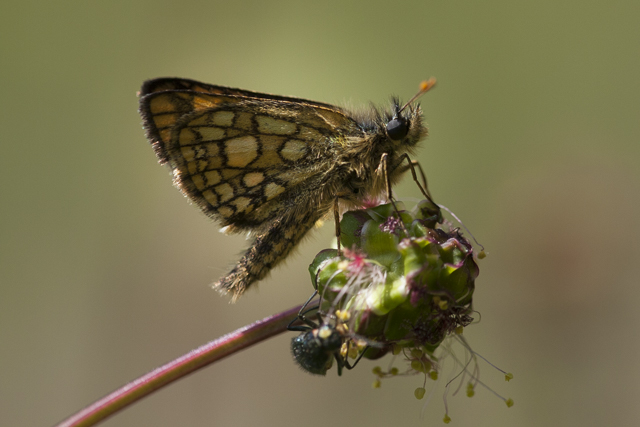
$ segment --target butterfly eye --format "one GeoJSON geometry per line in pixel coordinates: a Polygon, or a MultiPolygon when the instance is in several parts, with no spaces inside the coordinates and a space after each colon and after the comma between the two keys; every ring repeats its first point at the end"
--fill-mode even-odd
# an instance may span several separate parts
{"type": "Polygon", "coordinates": [[[405,119],[401,117],[395,117],[387,123],[386,127],[386,131],[388,136],[391,140],[398,141],[403,139],[407,135],[408,131],[408,125],[405,119]]]}

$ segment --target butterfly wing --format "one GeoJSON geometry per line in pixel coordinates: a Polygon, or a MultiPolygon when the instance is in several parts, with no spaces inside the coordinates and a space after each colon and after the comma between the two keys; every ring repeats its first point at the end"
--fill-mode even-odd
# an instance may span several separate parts
{"type": "Polygon", "coordinates": [[[161,163],[167,163],[173,171],[175,184],[208,215],[234,231],[246,230],[255,231],[265,228],[269,222],[283,216],[293,207],[302,203],[301,192],[313,197],[313,191],[322,187],[338,138],[363,135],[356,122],[338,108],[310,101],[281,97],[210,85],[182,79],[158,79],[145,83],[141,92],[141,112],[148,137],[152,144],[161,163]]]}
{"type": "Polygon", "coordinates": [[[284,101],[293,103],[302,104],[339,111],[343,111],[340,108],[332,105],[299,98],[290,97],[254,92],[246,90],[208,84],[189,79],[175,78],[159,78],[157,79],[149,80],[144,83],[139,94],[140,97],[157,92],[172,90],[177,90],[190,91],[218,95],[229,95],[270,100],[273,101],[284,101]]]}

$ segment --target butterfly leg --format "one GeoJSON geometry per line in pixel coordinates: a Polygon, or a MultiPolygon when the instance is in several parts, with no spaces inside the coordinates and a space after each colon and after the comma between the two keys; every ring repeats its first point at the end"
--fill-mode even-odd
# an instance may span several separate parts
{"type": "Polygon", "coordinates": [[[334,220],[335,226],[335,230],[337,241],[337,256],[340,257],[342,256],[341,245],[341,237],[340,220],[339,203],[338,205],[339,200],[339,196],[337,195],[335,196],[333,207],[334,220]]]}
{"type": "Polygon", "coordinates": [[[388,154],[384,152],[381,157],[380,166],[385,180],[385,184],[387,196],[388,199],[393,206],[399,220],[399,223],[405,235],[408,235],[408,232],[401,218],[400,213],[392,196],[390,176],[388,172],[388,154]]]}
{"type": "MultiPolygon", "coordinates": [[[[400,175],[410,169],[414,181],[425,197],[432,205],[429,209],[425,205],[422,209],[427,209],[431,212],[430,218],[439,223],[442,223],[443,219],[441,214],[441,210],[439,205],[433,201],[429,191],[425,174],[419,162],[410,159],[409,155],[405,153],[398,160],[395,166],[392,170],[395,175],[400,175]],[[421,175],[422,182],[419,181],[416,171],[416,167],[421,175]],[[404,160],[406,160],[407,164],[404,164],[404,160]]],[[[427,212],[424,210],[423,214],[427,212]]]]}
{"type": "Polygon", "coordinates": [[[277,219],[272,222],[266,230],[256,236],[251,246],[228,275],[220,279],[213,287],[223,293],[233,293],[233,302],[241,295],[255,282],[264,278],[274,266],[284,259],[314,225],[321,215],[315,210],[301,210],[277,219]]]}
{"type": "Polygon", "coordinates": [[[432,199],[428,189],[427,180],[423,170],[419,162],[411,159],[407,153],[404,153],[400,158],[396,166],[393,170],[394,172],[397,171],[400,175],[408,169],[412,170],[411,171],[413,180],[416,183],[423,194],[428,200],[435,204],[432,199]],[[421,175],[422,183],[418,180],[415,168],[417,167],[421,175]],[[405,165],[401,165],[405,160],[409,163],[405,165]]]}
{"type": "Polygon", "coordinates": [[[337,256],[340,257],[342,256],[341,238],[340,217],[339,201],[342,197],[347,199],[353,194],[345,192],[342,192],[335,195],[334,199],[333,208],[334,221],[335,225],[335,230],[337,242],[337,256]]]}

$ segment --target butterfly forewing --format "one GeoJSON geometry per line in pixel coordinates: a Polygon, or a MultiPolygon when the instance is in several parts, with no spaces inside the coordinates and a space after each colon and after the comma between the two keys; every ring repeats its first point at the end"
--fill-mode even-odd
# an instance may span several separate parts
{"type": "MultiPolygon", "coordinates": [[[[330,158],[331,147],[339,137],[361,134],[355,122],[338,110],[281,100],[271,100],[265,95],[260,99],[236,95],[212,95],[213,89],[223,93],[226,88],[207,86],[209,93],[197,92],[190,90],[165,90],[147,95],[142,99],[142,109],[146,127],[160,161],[170,164],[177,186],[209,215],[224,224],[233,226],[232,230],[258,230],[267,221],[271,221],[290,205],[286,200],[299,197],[295,192],[306,191],[312,182],[322,180],[320,175],[327,170],[319,165],[330,158]]],[[[182,86],[179,81],[169,80],[157,85],[144,85],[148,91],[182,86]]]]}
{"type": "MultiPolygon", "coordinates": [[[[426,134],[418,108],[408,108],[403,119],[412,131],[401,141],[392,141],[385,132],[385,119],[377,113],[357,121],[339,107],[302,99],[264,94],[202,83],[186,79],[163,78],[145,82],[140,93],[140,110],[148,137],[161,163],[167,163],[173,172],[175,184],[209,216],[221,223],[230,232],[249,231],[254,239],[251,246],[232,271],[215,285],[220,290],[233,293],[235,298],[254,282],[262,278],[291,251],[313,225],[332,210],[338,197],[353,204],[379,195],[385,181],[380,173],[381,158],[387,158],[392,166],[391,183],[403,172],[395,166],[403,159],[399,155],[408,151],[426,134]]],[[[397,103],[393,107],[397,115],[401,111],[397,103]]]]}
{"type": "Polygon", "coordinates": [[[152,93],[171,90],[179,90],[221,95],[231,95],[252,98],[264,99],[274,101],[283,101],[309,105],[333,110],[342,111],[340,108],[332,105],[299,98],[268,94],[227,87],[208,84],[188,79],[170,78],[161,78],[152,80],[145,82],[140,92],[141,97],[152,93]]]}

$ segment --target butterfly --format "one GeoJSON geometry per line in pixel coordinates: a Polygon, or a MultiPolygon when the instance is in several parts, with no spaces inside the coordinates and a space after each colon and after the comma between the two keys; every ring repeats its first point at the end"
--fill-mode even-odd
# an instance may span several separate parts
{"type": "Polygon", "coordinates": [[[427,135],[420,106],[412,102],[435,84],[435,78],[423,82],[420,91],[404,106],[394,97],[389,110],[381,111],[374,107],[367,111],[351,112],[336,106],[308,100],[260,93],[208,84],[182,78],[160,78],[144,82],[139,95],[143,126],[161,164],[167,164],[172,171],[174,184],[208,216],[219,222],[227,233],[248,233],[252,239],[251,245],[231,271],[214,285],[220,292],[232,294],[234,300],[255,282],[264,278],[273,267],[284,259],[319,220],[349,208],[360,207],[365,201],[378,199],[386,191],[390,197],[390,188],[409,167],[404,163],[420,141],[427,135]]]}

